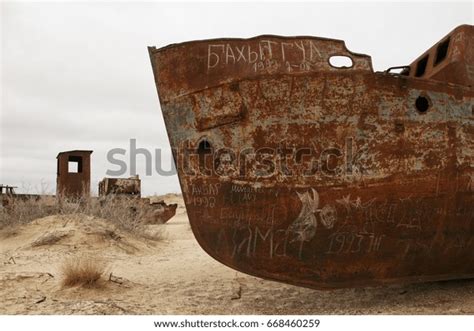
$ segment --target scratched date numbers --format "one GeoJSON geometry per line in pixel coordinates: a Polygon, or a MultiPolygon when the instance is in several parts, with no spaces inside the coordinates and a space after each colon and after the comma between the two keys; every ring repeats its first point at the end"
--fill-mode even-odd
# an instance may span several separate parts
{"type": "Polygon", "coordinates": [[[270,328],[282,328],[287,327],[296,328],[315,328],[319,326],[320,324],[320,320],[318,319],[297,319],[293,320],[287,319],[277,319],[273,320],[268,320],[267,323],[267,327],[270,328]]]}

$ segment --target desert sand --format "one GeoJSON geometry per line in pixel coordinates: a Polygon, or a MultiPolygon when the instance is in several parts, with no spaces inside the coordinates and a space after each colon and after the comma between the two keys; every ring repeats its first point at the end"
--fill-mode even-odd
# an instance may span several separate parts
{"type": "Polygon", "coordinates": [[[38,219],[26,225],[0,231],[0,314],[318,314],[474,314],[474,280],[467,280],[328,291],[317,291],[260,279],[237,272],[215,261],[200,248],[192,233],[181,196],[170,194],[164,196],[166,203],[179,203],[176,216],[164,225],[149,225],[148,232],[161,234],[162,240],[151,240],[118,230],[107,220],[81,215],[57,215],[38,219]],[[84,288],[80,287],[64,288],[61,284],[61,266],[65,259],[86,255],[104,262],[107,266],[99,288],[84,288]]]}

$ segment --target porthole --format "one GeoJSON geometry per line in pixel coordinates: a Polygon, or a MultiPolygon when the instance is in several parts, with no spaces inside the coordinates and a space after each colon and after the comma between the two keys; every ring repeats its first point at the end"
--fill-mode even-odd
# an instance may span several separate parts
{"type": "Polygon", "coordinates": [[[199,155],[205,154],[209,154],[211,150],[211,145],[207,139],[203,139],[199,144],[198,146],[198,150],[197,151],[199,155]]]}
{"type": "Polygon", "coordinates": [[[420,96],[422,95],[418,96],[415,102],[415,106],[417,110],[421,113],[424,113],[429,109],[430,105],[430,100],[425,96],[420,96]]]}
{"type": "Polygon", "coordinates": [[[199,160],[199,170],[200,174],[206,175],[210,175],[212,172],[213,167],[212,163],[213,159],[212,154],[212,146],[210,142],[205,138],[200,141],[198,145],[197,152],[199,160]]]}

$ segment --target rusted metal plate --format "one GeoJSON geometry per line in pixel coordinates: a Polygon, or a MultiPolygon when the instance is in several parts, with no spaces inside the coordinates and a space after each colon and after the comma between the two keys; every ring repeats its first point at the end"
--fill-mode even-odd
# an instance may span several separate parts
{"type": "Polygon", "coordinates": [[[141,197],[141,181],[138,175],[128,178],[109,178],[105,177],[98,185],[99,196],[102,197],[113,194],[114,195],[123,195],[130,196],[141,197]]]}
{"type": "Polygon", "coordinates": [[[166,223],[175,216],[178,204],[168,204],[163,201],[165,200],[155,201],[149,202],[149,207],[152,211],[146,221],[147,223],[152,224],[162,224],[166,223]]]}
{"type": "Polygon", "coordinates": [[[473,49],[474,31],[472,26],[461,26],[450,33],[452,42],[437,69],[429,59],[424,75],[373,73],[370,56],[350,53],[341,41],[321,38],[262,36],[250,39],[225,39],[190,42],[149,50],[162,110],[193,232],[203,249],[213,257],[228,266],[255,276],[313,288],[332,288],[370,285],[393,282],[410,282],[468,277],[474,276],[474,175],[473,162],[474,130],[473,49]],[[349,56],[353,67],[339,68],[330,65],[331,56],[349,56]],[[466,70],[461,79],[449,70],[455,65],[466,70]]]}
{"type": "Polygon", "coordinates": [[[472,87],[474,84],[474,39],[472,36],[472,26],[468,25],[461,25],[442,39],[414,61],[410,65],[410,76],[442,81],[446,83],[453,83],[472,87]]]}

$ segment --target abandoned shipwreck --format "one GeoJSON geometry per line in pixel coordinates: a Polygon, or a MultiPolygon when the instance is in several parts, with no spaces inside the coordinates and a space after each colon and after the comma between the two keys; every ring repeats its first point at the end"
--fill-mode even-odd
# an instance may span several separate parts
{"type": "Polygon", "coordinates": [[[410,282],[474,277],[474,88],[474,26],[464,25],[456,28],[409,65],[380,72],[373,72],[370,56],[349,52],[343,41],[313,37],[283,37],[266,35],[248,39],[224,39],[195,41],[149,49],[157,90],[189,217],[195,237],[206,252],[225,265],[255,276],[312,288],[331,288],[372,285],[390,282],[410,282]],[[348,64],[339,66],[336,60],[342,57],[348,64]]]}

